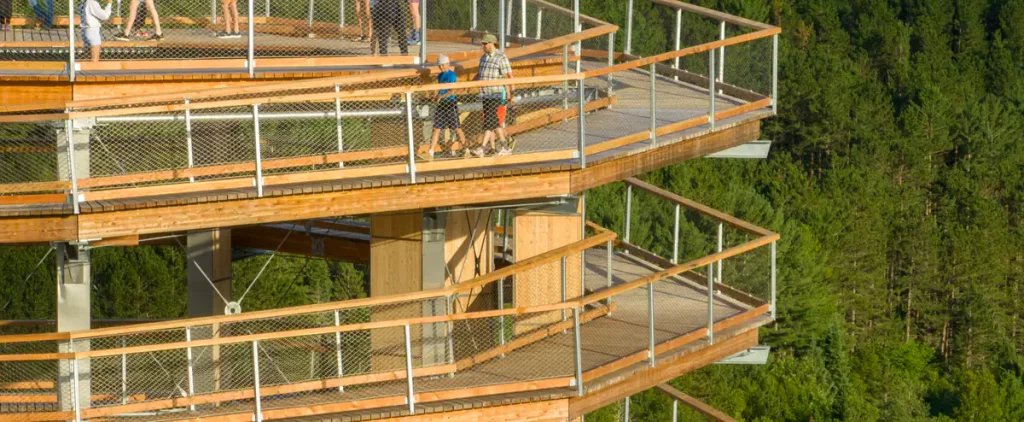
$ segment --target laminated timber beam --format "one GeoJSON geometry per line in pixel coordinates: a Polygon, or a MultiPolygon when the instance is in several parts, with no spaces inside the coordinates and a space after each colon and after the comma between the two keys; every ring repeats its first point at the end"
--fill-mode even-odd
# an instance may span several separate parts
{"type": "MultiPolygon", "coordinates": [[[[314,238],[301,230],[295,230],[291,231],[277,227],[257,226],[251,226],[233,229],[231,235],[232,247],[258,249],[273,251],[284,238],[286,240],[280,246],[279,252],[283,253],[306,256],[314,256],[312,246],[314,238]]],[[[326,259],[365,264],[369,262],[369,242],[333,236],[316,236],[323,241],[323,255],[319,256],[326,259]]]]}
{"type": "Polygon", "coordinates": [[[737,421],[723,412],[708,405],[664,383],[658,385],[656,388],[666,393],[674,399],[683,403],[712,420],[718,422],[735,422],[737,421]]]}
{"type": "MultiPolygon", "coordinates": [[[[0,217],[0,244],[103,239],[124,236],[142,236],[201,229],[234,227],[332,217],[340,215],[360,215],[428,208],[522,200],[541,197],[569,195],[719,151],[757,139],[760,135],[760,121],[754,118],[709,133],[697,134],[684,140],[635,153],[598,160],[584,168],[565,166],[522,171],[517,175],[499,168],[489,171],[469,169],[460,174],[450,169],[430,183],[406,183],[324,192],[314,188],[308,193],[235,200],[211,198],[196,202],[165,205],[153,204],[132,209],[83,213],[79,215],[0,217]]],[[[339,181],[324,181],[324,185],[337,185],[339,181]]]]}

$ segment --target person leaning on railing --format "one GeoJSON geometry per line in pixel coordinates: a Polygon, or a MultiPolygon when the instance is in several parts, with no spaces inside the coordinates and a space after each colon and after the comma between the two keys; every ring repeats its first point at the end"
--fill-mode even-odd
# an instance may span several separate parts
{"type": "MultiPolygon", "coordinates": [[[[514,93],[511,85],[503,86],[487,86],[481,88],[481,96],[483,112],[483,128],[485,132],[480,147],[473,151],[474,155],[480,157],[497,152],[499,156],[510,155],[512,151],[506,140],[504,125],[506,110],[506,100],[514,105],[514,93]],[[502,145],[501,150],[496,150],[495,143],[495,131],[502,145]],[[489,144],[491,151],[484,151],[484,147],[489,144]]],[[[481,42],[484,53],[480,59],[476,80],[483,81],[493,81],[505,79],[512,79],[512,70],[508,57],[496,46],[497,40],[493,34],[485,34],[482,38],[481,42]]]]}

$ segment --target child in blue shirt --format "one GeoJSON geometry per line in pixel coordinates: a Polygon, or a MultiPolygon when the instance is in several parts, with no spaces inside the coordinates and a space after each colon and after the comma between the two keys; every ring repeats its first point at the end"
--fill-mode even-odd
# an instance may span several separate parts
{"type": "MultiPolygon", "coordinates": [[[[450,148],[451,154],[455,155],[455,149],[466,147],[465,135],[460,125],[458,105],[455,94],[448,89],[440,89],[435,98],[438,102],[435,112],[431,144],[427,154],[432,159],[438,150],[438,143],[441,131],[447,129],[455,131],[458,137],[459,148],[455,148],[454,141],[450,148]]],[[[438,84],[453,83],[457,82],[457,76],[450,64],[450,60],[447,56],[442,54],[438,59],[437,63],[441,71],[438,77],[438,84]]]]}

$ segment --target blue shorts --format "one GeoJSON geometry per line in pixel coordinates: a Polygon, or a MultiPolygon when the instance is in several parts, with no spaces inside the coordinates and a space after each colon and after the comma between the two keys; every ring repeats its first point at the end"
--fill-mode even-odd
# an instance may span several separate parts
{"type": "Polygon", "coordinates": [[[449,98],[441,99],[436,108],[433,125],[434,129],[450,129],[454,130],[460,128],[459,113],[457,101],[449,98]]]}

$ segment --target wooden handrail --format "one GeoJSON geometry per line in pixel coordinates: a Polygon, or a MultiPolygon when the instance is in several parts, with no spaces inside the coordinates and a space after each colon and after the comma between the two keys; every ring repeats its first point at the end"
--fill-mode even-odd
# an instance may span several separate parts
{"type": "Polygon", "coordinates": [[[648,193],[664,199],[688,209],[712,218],[736,228],[755,235],[762,236],[779,236],[773,232],[697,202],[658,188],[635,178],[629,178],[623,181],[648,193]]]}
{"type": "Polygon", "coordinates": [[[732,15],[727,13],[676,0],[648,0],[653,3],[662,5],[707,17],[713,19],[748,28],[762,30],[764,29],[775,28],[775,26],[732,15]]]}

